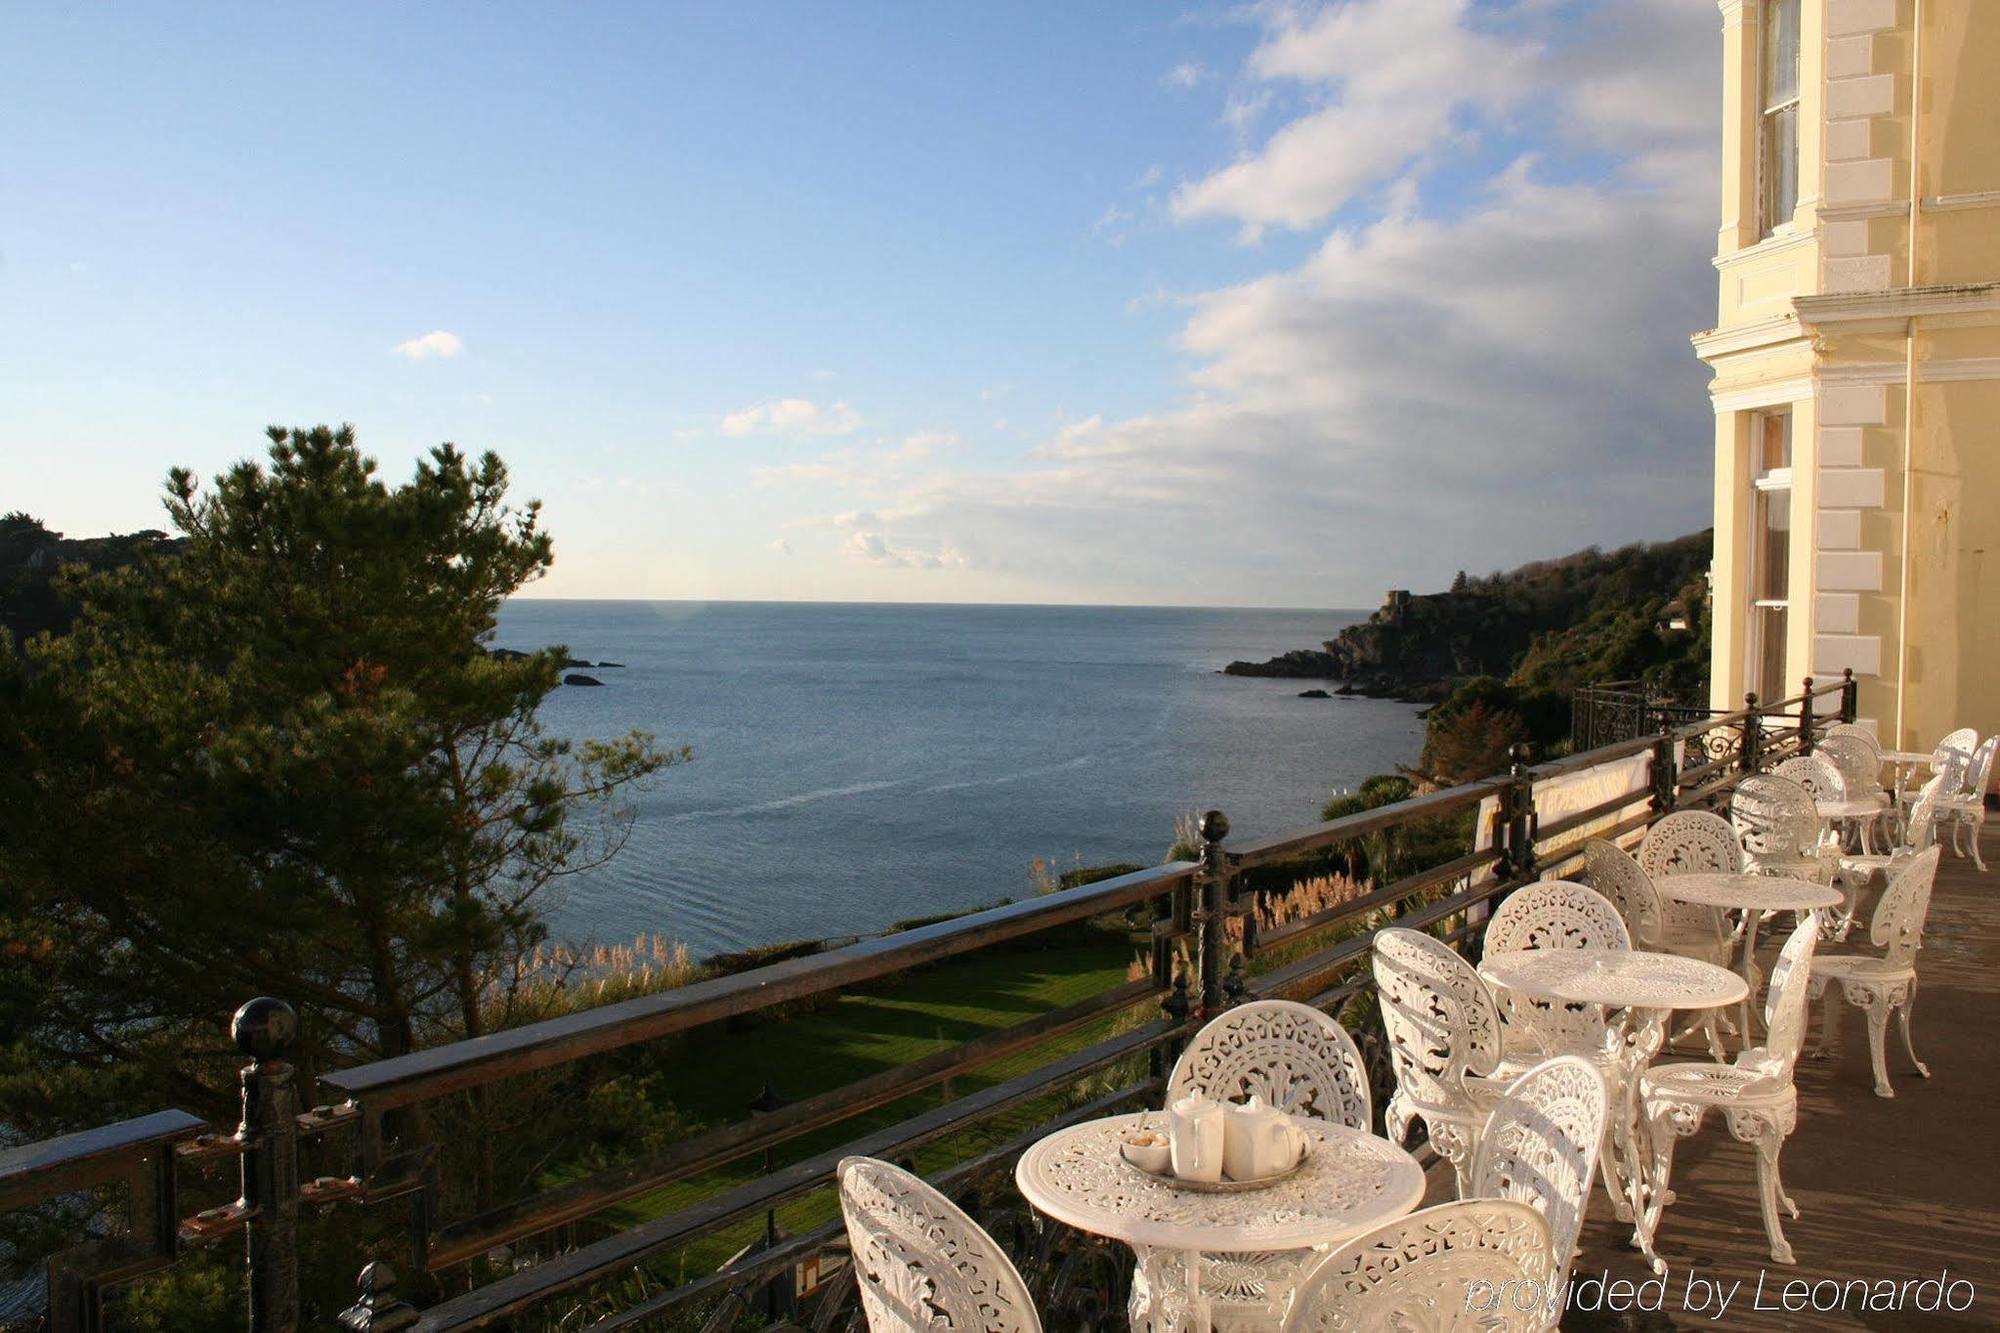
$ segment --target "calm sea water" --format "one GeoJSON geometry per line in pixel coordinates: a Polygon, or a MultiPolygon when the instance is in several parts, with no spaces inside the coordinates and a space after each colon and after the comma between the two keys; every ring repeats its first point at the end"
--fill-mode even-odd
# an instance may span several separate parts
{"type": "Polygon", "coordinates": [[[664,772],[640,798],[631,841],[611,864],[565,881],[552,927],[564,939],[614,941],[654,932],[686,941],[697,955],[780,940],[864,933],[901,919],[1027,895],[1033,858],[1068,866],[1161,860],[1180,813],[1220,807],[1240,837],[1280,832],[1309,823],[1330,792],[1414,757],[1422,736],[1414,707],[1386,701],[1299,699],[1299,682],[1223,677],[1217,670],[1233,658],[1259,659],[1326,639],[1356,612],[743,603],[515,601],[503,608],[496,645],[523,649],[563,643],[578,657],[626,664],[596,672],[606,688],[563,687],[543,708],[544,725],[559,735],[612,736],[637,726],[694,749],[694,762],[664,772]]]}

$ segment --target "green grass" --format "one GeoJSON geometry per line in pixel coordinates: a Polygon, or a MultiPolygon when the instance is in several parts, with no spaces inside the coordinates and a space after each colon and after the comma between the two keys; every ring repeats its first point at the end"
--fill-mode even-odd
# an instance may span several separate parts
{"type": "MultiPolygon", "coordinates": [[[[793,1006],[773,1017],[712,1025],[677,1041],[662,1070],[646,1080],[650,1096],[706,1129],[743,1119],[767,1080],[787,1101],[799,1100],[917,1060],[1124,984],[1128,967],[1141,950],[1140,937],[1116,925],[1090,925],[1059,933],[1047,941],[989,949],[849,992],[817,1006],[793,1006]]],[[[1009,1078],[1112,1034],[1119,1020],[1114,1016],[778,1146],[771,1154],[774,1166],[797,1161],[1009,1078]]],[[[601,1215],[601,1221],[619,1229],[687,1207],[708,1196],[754,1179],[764,1169],[761,1153],[653,1191],[601,1215]]],[[[1044,1122],[1062,1107],[1053,1095],[949,1136],[918,1154],[923,1169],[934,1170],[1044,1122]]],[[[675,1282],[707,1274],[763,1232],[759,1216],[712,1233],[658,1267],[675,1282]]],[[[779,1224],[790,1233],[810,1230],[837,1216],[833,1192],[823,1189],[779,1209],[779,1224]]]]}

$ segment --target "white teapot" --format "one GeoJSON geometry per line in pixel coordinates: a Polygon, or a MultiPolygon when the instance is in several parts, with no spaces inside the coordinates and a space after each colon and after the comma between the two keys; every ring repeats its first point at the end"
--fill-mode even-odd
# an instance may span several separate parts
{"type": "Polygon", "coordinates": [[[1306,1135],[1290,1116],[1264,1103],[1261,1097],[1253,1094],[1246,1102],[1228,1107],[1224,1119],[1223,1172],[1231,1181],[1261,1179],[1289,1171],[1299,1160],[1307,1146],[1306,1135]]]}
{"type": "Polygon", "coordinates": [[[1225,1106],[1196,1092],[1173,1102],[1168,1109],[1170,1160],[1174,1175],[1183,1179],[1207,1183],[1217,1183],[1223,1176],[1225,1149],[1225,1106]]]}

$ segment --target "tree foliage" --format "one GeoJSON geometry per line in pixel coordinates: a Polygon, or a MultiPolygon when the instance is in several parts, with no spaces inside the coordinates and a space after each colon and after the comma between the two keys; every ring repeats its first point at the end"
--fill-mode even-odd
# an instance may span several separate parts
{"type": "Polygon", "coordinates": [[[483,650],[502,600],[546,572],[553,554],[535,505],[508,506],[506,469],[492,453],[473,461],[449,444],[433,450],[404,485],[387,486],[347,429],[271,430],[267,461],[240,463],[204,489],[183,469],[169,474],[165,508],[182,542],[176,554],[142,550],[131,567],[64,572],[58,583],[78,612],[70,634],[43,634],[15,652],[0,635],[0,884],[0,1003],[11,1042],[0,1064],[0,1121],[35,1135],[178,1104],[226,1114],[234,1062],[219,1050],[228,1013],[249,995],[275,993],[300,1008],[305,1072],[486,1030],[515,980],[511,965],[542,939],[549,886],[615,852],[629,824],[628,790],[679,757],[639,731],[615,741],[572,743],[543,733],[535,710],[558,683],[565,647],[504,659],[483,650]]]}

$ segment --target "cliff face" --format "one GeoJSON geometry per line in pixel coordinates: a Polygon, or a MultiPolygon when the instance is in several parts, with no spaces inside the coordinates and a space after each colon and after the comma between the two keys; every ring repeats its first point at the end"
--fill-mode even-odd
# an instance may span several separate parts
{"type": "Polygon", "coordinates": [[[1424,595],[1395,592],[1368,621],[1348,627],[1318,650],[1298,650],[1262,663],[1234,662],[1225,669],[1229,674],[1339,680],[1353,693],[1431,701],[1445,697],[1454,681],[1477,676],[1508,677],[1543,636],[1565,632],[1609,611],[1644,612],[1648,606],[1663,606],[1708,567],[1712,535],[1706,531],[1665,543],[1636,545],[1607,553],[1596,548],[1477,579],[1460,576],[1450,591],[1424,595]]]}

